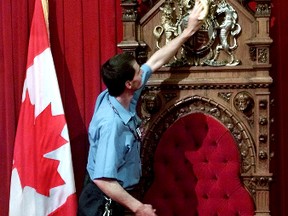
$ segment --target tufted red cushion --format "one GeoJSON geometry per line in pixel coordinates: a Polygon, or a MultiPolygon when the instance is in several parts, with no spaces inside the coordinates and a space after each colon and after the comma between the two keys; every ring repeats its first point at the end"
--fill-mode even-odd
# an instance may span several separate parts
{"type": "Polygon", "coordinates": [[[254,215],[254,204],[253,199],[240,181],[240,155],[236,144],[229,130],[225,127],[216,119],[203,113],[194,113],[183,117],[176,121],[163,135],[157,147],[154,157],[154,173],[155,177],[151,186],[145,195],[144,202],[152,204],[157,210],[157,216],[223,216],[254,215]]]}

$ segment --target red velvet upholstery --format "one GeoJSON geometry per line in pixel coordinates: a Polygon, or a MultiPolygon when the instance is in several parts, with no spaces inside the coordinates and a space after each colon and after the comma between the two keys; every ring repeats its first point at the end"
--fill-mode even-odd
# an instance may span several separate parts
{"type": "Polygon", "coordinates": [[[153,205],[157,210],[157,216],[223,216],[254,215],[254,204],[253,199],[240,181],[240,157],[238,148],[229,130],[225,127],[216,119],[203,113],[194,113],[183,117],[178,120],[171,126],[167,130],[163,135],[157,147],[154,157],[154,169],[155,177],[151,186],[145,195],[144,201],[153,205]]]}

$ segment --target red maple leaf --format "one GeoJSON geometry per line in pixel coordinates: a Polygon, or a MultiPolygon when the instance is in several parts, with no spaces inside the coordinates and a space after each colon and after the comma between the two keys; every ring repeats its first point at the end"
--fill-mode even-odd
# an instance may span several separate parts
{"type": "Polygon", "coordinates": [[[60,135],[66,122],[64,115],[51,116],[51,103],[35,118],[34,116],[35,110],[35,106],[31,104],[28,92],[27,90],[25,101],[23,102],[21,107],[18,125],[15,143],[14,156],[14,167],[16,167],[18,171],[22,187],[29,186],[35,188],[37,192],[46,196],[49,196],[49,190],[54,187],[65,184],[57,170],[60,162],[57,160],[46,158],[44,155],[58,148],[68,142],[60,135]]]}

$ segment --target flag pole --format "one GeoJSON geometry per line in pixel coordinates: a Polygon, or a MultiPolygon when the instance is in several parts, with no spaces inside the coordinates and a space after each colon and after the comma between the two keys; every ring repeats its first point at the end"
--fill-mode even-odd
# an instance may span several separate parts
{"type": "MultiPolygon", "coordinates": [[[[50,38],[49,35],[50,35],[49,24],[49,4],[48,0],[41,0],[42,4],[43,12],[46,25],[47,30],[48,38],[50,38]]],[[[49,42],[50,44],[50,39],[49,42]]]]}

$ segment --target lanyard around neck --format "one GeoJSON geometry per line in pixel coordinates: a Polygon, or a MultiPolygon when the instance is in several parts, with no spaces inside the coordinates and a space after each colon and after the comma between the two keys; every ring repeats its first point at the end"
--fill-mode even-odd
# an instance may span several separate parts
{"type": "Polygon", "coordinates": [[[131,133],[132,133],[134,137],[137,141],[141,141],[141,133],[139,127],[137,127],[137,125],[135,121],[135,119],[132,115],[132,119],[134,123],[137,128],[136,127],[136,131],[135,131],[130,127],[128,123],[126,124],[125,124],[123,119],[121,117],[117,109],[114,107],[109,98],[109,94],[107,98],[108,100],[108,102],[114,112],[121,120],[121,121],[125,127],[127,127],[131,133]]]}

